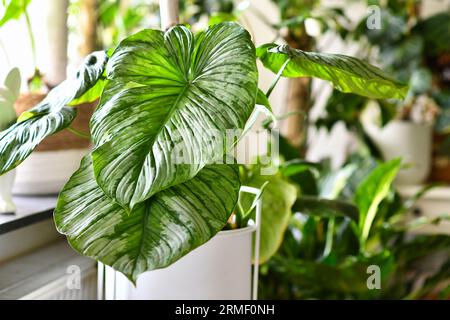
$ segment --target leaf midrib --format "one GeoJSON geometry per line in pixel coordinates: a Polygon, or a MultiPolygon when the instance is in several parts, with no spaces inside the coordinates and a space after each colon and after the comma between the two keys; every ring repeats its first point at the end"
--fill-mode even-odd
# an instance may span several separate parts
{"type": "MultiPolygon", "coordinates": [[[[180,99],[185,96],[185,94],[190,86],[187,82],[179,94],[174,102],[171,106],[168,113],[164,119],[161,123],[161,124],[153,138],[154,139],[150,139],[149,144],[149,150],[152,148],[155,142],[160,135],[165,126],[169,121],[172,117],[174,113],[180,109],[179,107],[178,109],[180,99]]],[[[142,160],[142,162],[140,166],[141,167],[139,172],[138,179],[141,175],[144,169],[144,165],[145,159],[149,154],[148,152],[142,160]]],[[[133,199],[135,198],[136,193],[137,183],[135,183],[132,199],[132,201],[130,207],[133,208],[135,204],[133,199]]],[[[167,186],[166,188],[160,189],[160,191],[161,191],[171,186],[167,186]]]]}

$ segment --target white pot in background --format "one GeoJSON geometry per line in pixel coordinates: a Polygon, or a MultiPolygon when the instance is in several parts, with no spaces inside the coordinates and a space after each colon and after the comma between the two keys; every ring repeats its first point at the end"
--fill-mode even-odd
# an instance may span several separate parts
{"type": "Polygon", "coordinates": [[[432,140],[432,126],[428,124],[421,124],[404,121],[395,120],[388,123],[385,127],[381,128],[368,122],[365,127],[367,133],[382,153],[385,160],[389,160],[394,158],[401,157],[403,161],[408,167],[400,170],[396,180],[397,184],[419,184],[425,182],[430,172],[431,166],[432,140]]]}
{"type": "MultiPolygon", "coordinates": [[[[209,299],[214,300],[241,299],[248,300],[252,298],[252,292],[251,288],[252,282],[252,235],[256,229],[255,225],[240,229],[220,232],[208,242],[194,250],[167,268],[147,272],[139,276],[136,287],[123,275],[109,267],[104,268],[105,275],[99,271],[99,283],[104,283],[104,296],[99,297],[109,300],[135,299],[174,300],[209,299]]],[[[99,264],[99,270],[103,271],[103,265],[99,264]]]]}
{"type": "Polygon", "coordinates": [[[55,194],[59,193],[65,184],[71,176],[79,167],[82,157],[88,153],[90,149],[71,149],[73,150],[45,151],[33,152],[25,161],[16,168],[16,179],[14,184],[13,193],[19,195],[42,195],[55,194]]]}
{"type": "Polygon", "coordinates": [[[12,190],[15,176],[15,172],[14,170],[0,176],[0,213],[14,213],[16,209],[15,205],[12,198],[12,190]]]}

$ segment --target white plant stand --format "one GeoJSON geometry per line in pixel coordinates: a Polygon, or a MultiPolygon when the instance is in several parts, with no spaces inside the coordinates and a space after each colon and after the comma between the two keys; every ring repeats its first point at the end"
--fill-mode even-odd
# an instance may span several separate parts
{"type": "MultiPolygon", "coordinates": [[[[261,198],[259,198],[256,207],[256,220],[253,224],[241,229],[220,232],[208,242],[188,254],[167,268],[146,272],[138,278],[136,287],[122,274],[109,267],[99,263],[98,284],[98,299],[103,300],[221,300],[244,300],[257,299],[259,264],[255,263],[252,270],[252,261],[259,261],[259,256],[261,213],[261,198]],[[253,251],[253,236],[255,245],[253,251]]],[[[242,187],[240,192],[250,193],[256,196],[259,194],[259,189],[248,187],[242,187]]]]}
{"type": "Polygon", "coordinates": [[[0,177],[0,214],[9,213],[11,214],[15,212],[16,208],[12,198],[12,190],[14,182],[15,176],[15,170],[13,170],[0,177]]]}

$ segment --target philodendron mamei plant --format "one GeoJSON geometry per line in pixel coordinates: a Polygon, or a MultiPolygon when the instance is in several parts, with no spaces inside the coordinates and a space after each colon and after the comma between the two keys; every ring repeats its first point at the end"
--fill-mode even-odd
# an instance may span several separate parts
{"type": "Polygon", "coordinates": [[[82,67],[73,78],[68,79],[50,93],[44,101],[20,116],[16,124],[0,134],[0,174],[4,174],[21,163],[43,139],[69,126],[76,116],[76,109],[70,106],[71,102],[93,100],[101,94],[100,101],[91,119],[92,152],[83,159],[80,167],[73,175],[60,193],[54,217],[58,230],[66,235],[72,247],[82,254],[98,260],[124,274],[134,283],[140,273],[169,265],[207,241],[224,228],[237,203],[240,184],[238,168],[235,164],[223,163],[222,159],[235,142],[224,143],[217,138],[217,133],[223,134],[228,130],[239,130],[244,128],[257,103],[268,106],[267,98],[258,88],[257,54],[265,66],[278,73],[278,77],[312,76],[332,81],[338,89],[374,97],[403,97],[406,88],[385,75],[382,71],[366,63],[347,56],[305,52],[271,44],[255,49],[249,33],[238,24],[229,22],[215,25],[195,35],[187,27],[178,25],[165,32],[157,30],[144,30],[123,40],[111,54],[97,52],[87,57],[82,67]]]}

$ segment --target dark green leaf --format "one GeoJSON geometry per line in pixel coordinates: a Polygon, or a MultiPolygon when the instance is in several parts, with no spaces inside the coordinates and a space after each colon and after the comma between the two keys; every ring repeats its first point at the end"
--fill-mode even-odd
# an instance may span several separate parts
{"type": "Polygon", "coordinates": [[[440,12],[421,21],[419,21],[413,29],[413,33],[419,36],[424,38],[425,42],[426,51],[425,52],[426,55],[435,55],[447,52],[448,54],[449,50],[450,28],[450,12],[440,12]]]}
{"type": "Polygon", "coordinates": [[[291,144],[287,138],[282,135],[279,135],[279,151],[280,153],[286,161],[295,159],[299,157],[300,155],[300,150],[291,144]]]}
{"type": "Polygon", "coordinates": [[[308,170],[314,169],[318,169],[320,168],[320,164],[299,159],[295,159],[284,162],[280,167],[280,170],[283,176],[288,177],[295,175],[308,170]]]}
{"type": "Polygon", "coordinates": [[[350,203],[342,201],[325,199],[309,196],[300,196],[295,202],[293,206],[293,210],[300,213],[313,216],[326,217],[347,217],[357,222],[359,218],[359,213],[358,208],[354,205],[350,203]]]}

